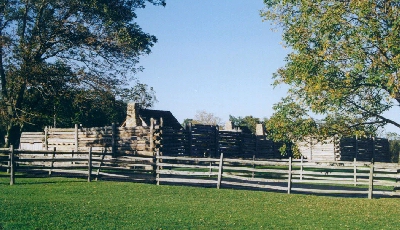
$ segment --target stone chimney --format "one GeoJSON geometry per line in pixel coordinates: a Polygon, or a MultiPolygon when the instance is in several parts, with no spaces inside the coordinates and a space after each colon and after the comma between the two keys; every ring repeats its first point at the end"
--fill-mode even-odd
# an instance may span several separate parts
{"type": "Polygon", "coordinates": [[[256,135],[259,136],[264,136],[265,134],[264,128],[262,124],[257,124],[256,127],[256,135]]]}
{"type": "Polygon", "coordinates": [[[130,127],[141,126],[142,124],[141,120],[139,116],[139,111],[140,109],[138,104],[136,103],[128,103],[127,110],[127,114],[125,126],[128,127],[130,127]]]}
{"type": "Polygon", "coordinates": [[[234,128],[233,123],[232,121],[227,121],[225,125],[225,131],[233,131],[234,128]]]}

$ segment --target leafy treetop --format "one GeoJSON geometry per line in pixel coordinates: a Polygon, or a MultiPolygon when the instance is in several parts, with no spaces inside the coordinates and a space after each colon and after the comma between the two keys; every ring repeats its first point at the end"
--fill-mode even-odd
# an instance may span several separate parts
{"type": "Polygon", "coordinates": [[[0,4],[0,114],[10,143],[17,144],[23,125],[29,123],[33,116],[40,116],[40,111],[28,104],[30,97],[39,96],[45,100],[59,98],[70,90],[93,90],[116,93],[127,84],[137,69],[136,65],[141,55],[149,54],[151,48],[157,40],[154,36],[146,33],[135,22],[135,9],[145,7],[146,3],[157,5],[165,5],[165,0],[2,0],[0,4]]]}
{"type": "MultiPolygon", "coordinates": [[[[325,129],[311,129],[306,123],[312,124],[311,120],[305,119],[307,129],[301,125],[289,126],[291,130],[295,129],[303,135],[313,130],[323,130],[325,135],[339,134],[343,135],[375,133],[378,128],[390,123],[400,128],[398,121],[384,116],[385,112],[398,105],[400,101],[400,83],[399,79],[400,55],[400,2],[388,0],[344,0],[340,1],[334,0],[264,0],[266,8],[260,13],[264,18],[276,23],[283,31],[284,44],[293,50],[286,58],[286,65],[278,70],[274,76],[276,84],[288,84],[290,87],[287,98],[277,106],[279,110],[274,119],[279,119],[282,114],[290,115],[293,109],[284,109],[282,105],[295,106],[307,113],[321,114],[326,116],[323,121],[325,129]]],[[[279,122],[275,122],[274,130],[278,129],[279,122]]]]}

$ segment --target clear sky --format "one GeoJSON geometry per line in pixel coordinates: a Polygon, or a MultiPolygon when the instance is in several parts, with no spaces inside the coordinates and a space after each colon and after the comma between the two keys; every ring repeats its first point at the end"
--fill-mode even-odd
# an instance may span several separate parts
{"type": "MultiPolygon", "coordinates": [[[[158,41],[153,48],[150,55],[141,58],[139,65],[144,67],[144,71],[137,74],[137,78],[142,82],[154,87],[158,101],[154,109],[171,111],[180,123],[186,118],[194,118],[197,111],[203,110],[220,117],[224,123],[229,120],[229,115],[244,117],[250,115],[260,118],[269,117],[273,114],[272,106],[286,95],[286,87],[280,85],[274,89],[272,75],[277,69],[285,65],[284,59],[289,51],[282,46],[282,34],[271,30],[270,22],[264,22],[258,13],[264,8],[263,0],[167,0],[167,7],[149,5],[144,9],[137,10],[138,17],[137,21],[144,31],[157,37],[158,41]]],[[[397,118],[400,111],[398,107],[385,114],[392,118],[397,118]]],[[[399,131],[391,126],[386,131],[399,131]]]]}
{"type": "Polygon", "coordinates": [[[270,22],[263,22],[258,12],[263,8],[263,0],[168,0],[166,7],[147,6],[144,10],[137,10],[138,16],[137,21],[144,31],[156,36],[158,40],[149,56],[142,57],[140,64],[145,68],[143,72],[136,74],[140,81],[154,87],[158,102],[153,109],[170,110],[181,123],[186,118],[193,118],[197,111],[203,110],[212,113],[221,118],[224,122],[229,120],[229,115],[242,116],[250,115],[261,118],[272,116],[272,106],[284,96],[286,91],[282,87],[272,88],[272,74],[283,64],[287,52],[281,44],[281,33],[271,31],[270,22]]]}

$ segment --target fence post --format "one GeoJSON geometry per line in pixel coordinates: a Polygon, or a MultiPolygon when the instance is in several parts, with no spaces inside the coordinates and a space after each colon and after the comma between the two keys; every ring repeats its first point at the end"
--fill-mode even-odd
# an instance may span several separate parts
{"type": "Polygon", "coordinates": [[[354,186],[357,186],[357,170],[356,161],[357,161],[355,157],[354,160],[354,186]]]}
{"type": "Polygon", "coordinates": [[[107,148],[105,148],[102,150],[103,152],[101,160],[99,164],[99,166],[97,170],[95,181],[98,181],[98,178],[100,173],[100,169],[103,164],[104,159],[107,152],[107,148]]]}
{"type": "Polygon", "coordinates": [[[355,158],[357,158],[358,154],[358,137],[356,134],[355,145],[355,158]]]}
{"type": "Polygon", "coordinates": [[[192,124],[190,121],[187,125],[187,129],[188,137],[187,135],[188,141],[188,150],[186,151],[189,157],[190,156],[192,155],[192,124]]]}
{"type": "Polygon", "coordinates": [[[160,154],[158,150],[156,152],[156,168],[155,166],[156,172],[156,185],[160,185],[160,171],[161,167],[159,166],[160,162],[160,154]]]}
{"type": "Polygon", "coordinates": [[[337,161],[336,152],[335,145],[335,140],[336,142],[335,138],[336,139],[334,134],[333,139],[333,161],[337,161]]]}
{"type": "MultiPolygon", "coordinates": [[[[215,136],[214,142],[215,140],[215,148],[214,155],[211,157],[217,156],[220,151],[219,144],[219,127],[220,126],[216,125],[215,130],[215,134],[214,138],[215,136]]],[[[211,152],[210,153],[211,155],[211,152]]]]}
{"type": "Polygon", "coordinates": [[[53,167],[54,167],[54,161],[56,149],[56,147],[54,147],[53,150],[52,158],[51,159],[49,172],[49,176],[51,176],[53,167]]]}
{"type": "MultiPolygon", "coordinates": [[[[11,168],[11,159],[10,161],[11,157],[10,153],[8,158],[7,165],[7,174],[10,174],[11,168]]],[[[10,151],[11,149],[11,144],[10,146],[10,151]]]]}
{"type": "Polygon", "coordinates": [[[289,157],[289,163],[288,178],[288,189],[287,193],[289,194],[291,193],[292,181],[292,157],[289,157]]]}
{"type": "Polygon", "coordinates": [[[301,158],[300,173],[300,181],[304,180],[303,179],[303,166],[304,158],[302,154],[301,158]]]}
{"type": "Polygon", "coordinates": [[[372,158],[370,166],[369,182],[368,198],[368,199],[372,199],[373,197],[373,179],[374,167],[374,163],[372,158]]]}
{"type": "Polygon", "coordinates": [[[375,146],[376,142],[375,137],[372,137],[372,159],[375,159],[376,151],[375,150],[375,146]]]}
{"type": "Polygon", "coordinates": [[[158,137],[154,139],[156,139],[158,140],[154,143],[156,144],[155,146],[158,150],[159,151],[159,155],[163,155],[163,138],[162,133],[163,135],[163,130],[164,124],[163,119],[164,118],[160,117],[160,122],[159,127],[157,133],[158,137]]]}
{"type": "Polygon", "coordinates": [[[217,185],[217,189],[220,189],[221,187],[222,176],[223,170],[223,154],[222,152],[220,156],[219,169],[218,178],[217,185]]]}
{"type": "Polygon", "coordinates": [[[75,152],[78,152],[78,124],[75,124],[75,152]]]}
{"type": "Polygon", "coordinates": [[[310,137],[310,160],[314,159],[313,158],[313,146],[312,148],[313,144],[313,139],[314,138],[310,137]]]}
{"type": "Polygon", "coordinates": [[[150,151],[151,151],[153,156],[154,156],[155,149],[154,140],[154,127],[155,129],[154,119],[152,118],[150,118],[150,131],[149,135],[150,151]]]}
{"type": "Polygon", "coordinates": [[[10,185],[14,185],[15,181],[15,170],[14,153],[14,148],[12,144],[10,147],[9,166],[10,164],[10,185]]]}
{"type": "Polygon", "coordinates": [[[91,182],[92,166],[92,147],[89,148],[88,159],[88,182],[91,182]]]}
{"type": "Polygon", "coordinates": [[[253,159],[252,166],[253,169],[252,174],[252,178],[254,178],[255,174],[255,170],[254,172],[255,168],[255,155],[253,155],[253,159]]]}
{"type": "Polygon", "coordinates": [[[45,146],[45,150],[48,150],[48,132],[49,130],[47,126],[45,128],[45,135],[44,133],[45,137],[44,135],[45,140],[44,141],[45,146]]]}
{"type": "Polygon", "coordinates": [[[116,124],[114,123],[112,123],[112,138],[111,143],[112,141],[111,145],[113,146],[111,146],[112,150],[112,157],[115,157],[116,155],[116,124]]]}
{"type": "Polygon", "coordinates": [[[209,164],[209,177],[211,177],[212,169],[212,165],[211,156],[208,157],[210,161],[209,164]]]}

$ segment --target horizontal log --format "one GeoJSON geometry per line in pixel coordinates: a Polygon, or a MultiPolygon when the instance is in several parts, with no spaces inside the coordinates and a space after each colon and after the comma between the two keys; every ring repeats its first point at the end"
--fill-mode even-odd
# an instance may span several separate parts
{"type": "Polygon", "coordinates": [[[203,162],[219,162],[220,160],[221,159],[211,158],[196,158],[184,157],[180,157],[162,156],[156,156],[157,159],[168,160],[173,160],[186,161],[203,162]]]}
{"type": "Polygon", "coordinates": [[[165,170],[157,170],[156,172],[157,174],[168,175],[178,175],[195,176],[217,176],[218,174],[218,172],[199,172],[187,171],[183,171],[165,170]]]}
{"type": "Polygon", "coordinates": [[[86,164],[86,166],[72,165],[72,164],[68,166],[53,165],[53,167],[50,165],[26,165],[18,167],[17,170],[22,170],[35,169],[52,170],[53,172],[53,168],[55,170],[60,169],[67,170],[71,170],[86,169],[86,172],[88,167],[86,164]]]}
{"type": "Polygon", "coordinates": [[[45,137],[43,136],[21,136],[20,141],[20,142],[33,140],[38,141],[44,141],[45,137]]]}
{"type": "MultiPolygon", "coordinates": [[[[82,170],[66,169],[53,169],[50,171],[60,173],[76,174],[80,174],[87,175],[88,173],[88,171],[86,170],[82,170]]],[[[40,170],[42,169],[38,169],[36,170],[40,170]]]]}
{"type": "Polygon", "coordinates": [[[13,151],[16,153],[14,154],[29,154],[27,155],[34,154],[32,155],[39,154],[52,154],[54,153],[58,155],[67,154],[71,155],[72,153],[76,154],[80,154],[85,155],[89,153],[87,152],[81,152],[65,151],[61,151],[55,150],[57,151],[47,150],[22,150],[17,149],[13,151]]]}
{"type": "MultiPolygon", "coordinates": [[[[253,177],[255,178],[249,177],[239,176],[239,175],[231,173],[223,173],[223,177],[226,178],[237,179],[247,181],[257,182],[272,183],[280,182],[287,183],[287,179],[269,179],[261,178],[253,177]]],[[[249,175],[250,177],[250,174],[249,175]]]]}
{"type": "MultiPolygon", "coordinates": [[[[88,153],[90,149],[91,148],[92,148],[92,153],[95,154],[103,153],[105,148],[109,152],[111,152],[111,147],[100,146],[96,146],[96,147],[78,147],[78,153],[86,153],[84,152],[88,153]]],[[[70,150],[70,152],[72,151],[74,150],[70,150]]],[[[58,150],[57,151],[58,153],[58,150]]]]}
{"type": "Polygon", "coordinates": [[[380,195],[395,196],[400,196],[400,192],[398,191],[384,191],[374,190],[373,193],[375,195],[380,195]]]}
{"type": "Polygon", "coordinates": [[[40,136],[38,135],[43,135],[46,133],[42,132],[23,132],[22,131],[21,136],[28,136],[35,135],[40,136]]]}
{"type": "MultiPolygon", "coordinates": [[[[321,175],[332,176],[336,176],[353,177],[354,176],[354,172],[338,172],[332,171],[334,172],[326,171],[309,171],[293,170],[291,173],[301,175],[299,174],[306,175],[321,175]]],[[[357,176],[369,176],[369,174],[365,173],[366,174],[361,173],[357,173],[357,176]]]]}
{"type": "MultiPolygon", "coordinates": [[[[125,167],[131,167],[129,168],[136,167],[151,167],[155,165],[154,163],[143,164],[137,163],[127,163],[121,162],[115,161],[117,162],[111,161],[103,161],[103,164],[110,164],[115,165],[115,164],[124,166],[125,167]]],[[[98,163],[100,162],[95,162],[98,163]]]]}
{"type": "Polygon", "coordinates": [[[150,161],[150,162],[154,160],[156,158],[152,157],[148,157],[134,156],[120,156],[116,158],[112,158],[115,159],[119,160],[136,161],[150,161]]]}
{"type": "MultiPolygon", "coordinates": [[[[349,164],[333,165],[322,164],[312,163],[307,163],[303,164],[299,163],[296,163],[292,165],[298,167],[302,166],[306,168],[311,168],[328,169],[350,169],[348,170],[354,169],[354,165],[349,164]]],[[[367,166],[361,164],[357,164],[359,165],[356,165],[357,169],[367,168],[369,169],[369,165],[367,166]]]]}
{"type": "MultiPolygon", "coordinates": [[[[143,172],[152,173],[155,171],[141,168],[134,168],[120,167],[104,165],[100,166],[100,171],[105,169],[110,170],[121,171],[138,172],[143,172]]],[[[93,170],[99,169],[99,167],[94,165],[93,170]]]]}
{"type": "MultiPolygon", "coordinates": [[[[354,181],[354,177],[349,177],[345,178],[341,177],[327,176],[320,176],[306,175],[300,176],[302,175],[294,175],[291,177],[295,178],[299,178],[305,180],[318,180],[335,181],[354,181]]],[[[357,177],[358,181],[365,181],[367,180],[360,178],[362,177],[357,177]]],[[[366,178],[368,178],[367,176],[366,178]]]]}
{"type": "MultiPolygon", "coordinates": [[[[301,183],[318,184],[322,184],[339,185],[353,185],[354,183],[354,181],[340,180],[326,180],[326,178],[320,178],[322,179],[309,180],[305,179],[299,180],[301,179],[293,179],[292,182],[295,183],[301,183]]],[[[368,185],[368,182],[365,182],[357,181],[357,185],[368,185]]]]}
{"type": "Polygon", "coordinates": [[[111,141],[112,139],[111,137],[107,137],[101,136],[103,137],[81,137],[77,138],[79,139],[79,142],[87,142],[102,141],[111,141]]]}
{"type": "Polygon", "coordinates": [[[259,160],[255,161],[251,160],[233,159],[224,159],[224,162],[235,163],[241,163],[247,165],[252,165],[254,164],[258,166],[287,166],[288,164],[288,162],[286,161],[261,161],[259,160]]]}
{"type": "Polygon", "coordinates": [[[224,166],[224,170],[242,171],[264,173],[273,173],[284,174],[288,174],[288,169],[260,169],[254,168],[240,167],[224,166]]]}
{"type": "MultiPolygon", "coordinates": [[[[326,189],[318,189],[306,188],[302,188],[292,187],[291,191],[304,192],[311,193],[315,193],[334,194],[363,194],[367,195],[367,189],[366,191],[358,190],[344,190],[326,189]]],[[[375,191],[374,192],[375,194],[375,191]]]]}
{"type": "Polygon", "coordinates": [[[375,164],[374,162],[374,167],[377,168],[391,169],[396,170],[396,169],[400,169],[400,164],[396,163],[388,163],[376,162],[375,164]]]}
{"type": "Polygon", "coordinates": [[[215,180],[198,179],[192,179],[174,178],[166,178],[160,177],[162,178],[157,178],[157,181],[161,182],[184,183],[204,184],[215,184],[218,182],[214,179],[215,180]]]}
{"type": "Polygon", "coordinates": [[[16,161],[17,163],[32,162],[72,162],[70,161],[79,162],[87,162],[88,160],[89,159],[72,158],[34,158],[30,159],[20,159],[16,161]]]}
{"type": "MultiPolygon", "coordinates": [[[[150,151],[147,150],[149,149],[145,149],[145,150],[128,151],[126,151],[125,150],[125,155],[132,155],[139,156],[150,157],[154,156],[154,153],[150,151]]],[[[118,151],[118,154],[123,154],[124,152],[120,151],[118,151]]]]}
{"type": "Polygon", "coordinates": [[[50,128],[48,131],[48,133],[56,133],[61,132],[59,133],[70,132],[75,132],[75,128],[50,128]]]}
{"type": "Polygon", "coordinates": [[[395,187],[399,184],[398,183],[394,181],[378,180],[374,180],[374,186],[391,186],[395,187]]]}
{"type": "Polygon", "coordinates": [[[50,138],[52,139],[47,139],[47,142],[50,146],[51,144],[53,145],[57,145],[66,143],[70,143],[74,144],[75,143],[75,139],[63,138],[50,138]]]}
{"type": "Polygon", "coordinates": [[[37,143],[42,144],[43,142],[42,140],[34,139],[21,139],[20,142],[20,144],[25,144],[23,143],[32,144],[37,143]]]}
{"type": "Polygon", "coordinates": [[[61,134],[62,133],[58,134],[49,134],[47,138],[49,139],[47,140],[59,138],[60,139],[74,139],[75,137],[75,133],[65,133],[61,134]]]}
{"type": "Polygon", "coordinates": [[[157,163],[157,166],[166,167],[170,167],[185,168],[189,168],[206,169],[214,169],[218,170],[220,168],[217,166],[213,166],[209,167],[211,166],[201,165],[193,165],[181,164],[177,164],[161,163],[157,163]]]}
{"type": "Polygon", "coordinates": [[[392,174],[376,173],[374,171],[374,179],[377,178],[387,178],[396,179],[400,179],[400,175],[396,174],[392,174]]]}

